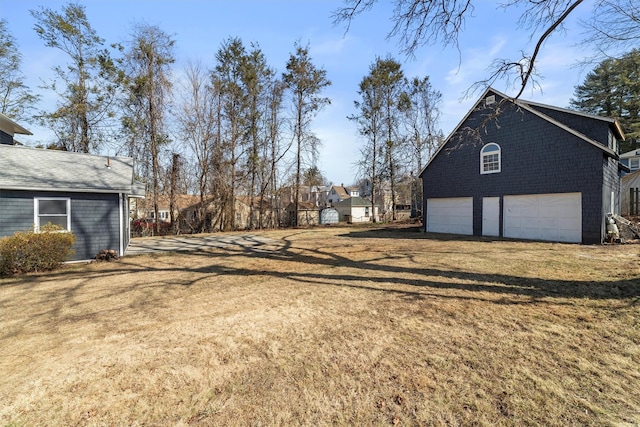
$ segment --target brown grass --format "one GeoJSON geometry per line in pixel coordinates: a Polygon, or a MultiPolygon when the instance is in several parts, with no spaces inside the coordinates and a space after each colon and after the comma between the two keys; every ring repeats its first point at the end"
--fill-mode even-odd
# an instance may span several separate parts
{"type": "Polygon", "coordinates": [[[251,250],[237,247],[187,253],[122,258],[119,262],[69,266],[59,272],[0,280],[0,426],[63,425],[430,425],[597,425],[628,426],[640,424],[640,245],[592,246],[437,237],[406,229],[390,230],[333,228],[265,232],[275,243],[251,250]]]}

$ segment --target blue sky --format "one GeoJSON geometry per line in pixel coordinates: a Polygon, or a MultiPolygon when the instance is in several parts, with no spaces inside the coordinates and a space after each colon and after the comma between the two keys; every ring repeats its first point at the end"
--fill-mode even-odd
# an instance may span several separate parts
{"type": "MultiPolygon", "coordinates": [[[[441,127],[446,136],[452,131],[480,94],[475,94],[471,99],[462,99],[465,92],[474,82],[487,77],[487,70],[494,58],[516,58],[521,49],[531,48],[528,31],[517,28],[518,11],[506,11],[497,7],[497,1],[477,0],[473,18],[467,21],[460,42],[460,50],[438,46],[426,46],[417,50],[415,58],[407,58],[399,53],[397,40],[387,40],[386,36],[391,27],[392,6],[383,0],[373,11],[360,16],[345,34],[345,25],[334,26],[330,14],[343,3],[339,0],[88,0],[84,3],[89,21],[100,36],[108,43],[126,41],[133,23],[142,22],[157,25],[176,40],[176,76],[188,60],[198,60],[208,67],[213,66],[215,53],[223,41],[231,37],[238,37],[247,45],[257,41],[272,67],[282,72],[296,41],[309,45],[311,58],[317,66],[324,68],[333,84],[323,93],[333,101],[315,119],[313,127],[322,144],[318,165],[327,178],[335,184],[355,182],[356,171],[354,167],[362,142],[353,123],[345,117],[355,112],[353,103],[357,98],[358,84],[376,58],[390,56],[401,62],[406,76],[429,76],[434,87],[443,94],[441,127]]],[[[575,25],[576,19],[589,10],[586,6],[577,9],[566,33],[556,35],[546,43],[539,62],[540,71],[543,75],[542,90],[526,90],[522,98],[563,107],[567,106],[575,86],[581,83],[587,71],[574,65],[582,56],[575,44],[581,35],[581,29],[575,25]]],[[[50,80],[52,66],[65,63],[66,58],[57,50],[46,47],[33,30],[34,21],[28,11],[42,4],[57,11],[67,2],[55,0],[0,0],[0,17],[6,19],[23,55],[23,69],[29,86],[35,90],[42,80],[50,80]]],[[[50,136],[45,129],[29,126],[35,136],[23,139],[29,144],[46,141],[50,136]]],[[[516,93],[504,82],[499,82],[493,87],[511,94],[516,93]]],[[[41,107],[55,104],[51,95],[45,92],[41,107]]]]}

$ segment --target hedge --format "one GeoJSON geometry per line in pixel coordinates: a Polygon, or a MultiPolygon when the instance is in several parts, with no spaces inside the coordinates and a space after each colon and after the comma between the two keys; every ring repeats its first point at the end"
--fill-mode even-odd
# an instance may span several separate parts
{"type": "Polygon", "coordinates": [[[0,276],[8,276],[30,272],[49,271],[57,268],[75,253],[72,248],[76,238],[71,232],[63,232],[59,226],[48,224],[40,228],[40,232],[28,231],[18,232],[8,237],[0,238],[0,276]]]}

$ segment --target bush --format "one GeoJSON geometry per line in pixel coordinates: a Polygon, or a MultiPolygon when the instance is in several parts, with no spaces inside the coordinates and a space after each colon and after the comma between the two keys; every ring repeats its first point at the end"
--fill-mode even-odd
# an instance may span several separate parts
{"type": "Polygon", "coordinates": [[[7,276],[29,272],[47,271],[57,268],[75,253],[72,248],[76,238],[72,233],[60,231],[60,227],[48,224],[41,228],[39,233],[31,231],[17,232],[12,236],[0,238],[0,276],[7,276]]]}
{"type": "Polygon", "coordinates": [[[172,224],[168,222],[161,221],[159,225],[160,225],[160,230],[159,234],[156,233],[155,228],[155,220],[151,218],[134,219],[131,224],[131,229],[133,237],[145,237],[157,235],[162,236],[172,234],[172,224]]]}

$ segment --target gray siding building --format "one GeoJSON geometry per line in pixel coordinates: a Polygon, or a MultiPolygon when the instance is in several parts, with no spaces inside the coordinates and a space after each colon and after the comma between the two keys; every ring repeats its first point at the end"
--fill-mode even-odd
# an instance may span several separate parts
{"type": "Polygon", "coordinates": [[[130,240],[129,219],[129,197],[140,193],[140,187],[133,183],[133,159],[123,157],[113,157],[30,148],[12,145],[14,133],[24,133],[29,132],[22,128],[12,134],[11,121],[5,116],[0,118],[4,143],[0,144],[0,237],[11,235],[17,231],[36,230],[48,223],[56,224],[76,235],[74,260],[93,259],[101,249],[112,249],[122,256],[130,240]]]}
{"type": "Polygon", "coordinates": [[[424,226],[426,231],[485,236],[582,243],[601,243],[606,237],[605,217],[608,212],[620,214],[620,172],[627,167],[619,165],[618,141],[625,138],[616,120],[536,103],[509,99],[498,91],[488,89],[464,118],[421,172],[424,196],[424,226]]]}

